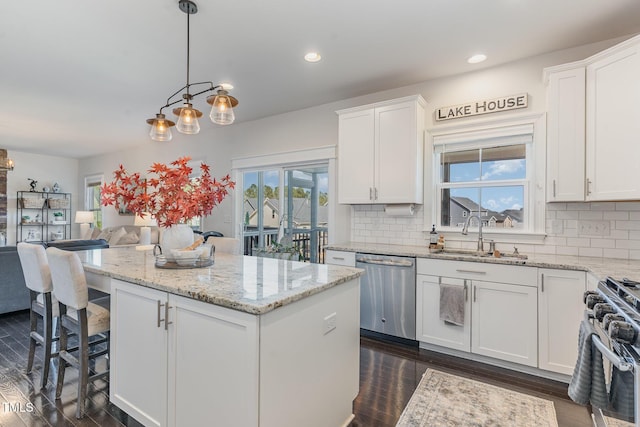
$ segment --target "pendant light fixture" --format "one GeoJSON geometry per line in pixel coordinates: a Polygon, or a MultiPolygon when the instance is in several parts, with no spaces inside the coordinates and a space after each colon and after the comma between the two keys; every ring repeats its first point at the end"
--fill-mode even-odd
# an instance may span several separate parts
{"type": "Polygon", "coordinates": [[[198,119],[202,117],[203,113],[193,107],[191,101],[194,97],[210,91],[217,91],[215,95],[208,97],[207,102],[212,105],[210,119],[215,123],[221,125],[231,124],[235,119],[233,108],[238,105],[237,99],[229,95],[227,87],[221,84],[215,85],[211,82],[190,83],[189,77],[190,65],[190,15],[197,13],[197,5],[192,0],[179,0],[178,4],[181,11],[187,15],[187,74],[186,85],[170,96],[155,118],[146,120],[151,127],[149,135],[154,141],[168,141],[172,139],[171,127],[176,126],[177,131],[186,134],[197,134],[200,130],[198,119]],[[166,119],[163,109],[182,102],[184,106],[173,109],[173,113],[178,117],[177,123],[166,119]],[[190,90],[192,86],[208,85],[209,87],[192,94],[190,90]],[[181,99],[173,100],[182,90],[186,91],[181,95],[181,99]]]}

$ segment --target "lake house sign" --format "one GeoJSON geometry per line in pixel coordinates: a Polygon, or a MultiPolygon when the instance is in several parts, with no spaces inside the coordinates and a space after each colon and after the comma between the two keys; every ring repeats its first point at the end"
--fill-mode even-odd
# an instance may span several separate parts
{"type": "Polygon", "coordinates": [[[526,108],[528,104],[528,94],[524,93],[494,99],[477,101],[469,103],[453,106],[443,107],[435,110],[435,120],[440,121],[460,118],[517,109],[526,108]]]}

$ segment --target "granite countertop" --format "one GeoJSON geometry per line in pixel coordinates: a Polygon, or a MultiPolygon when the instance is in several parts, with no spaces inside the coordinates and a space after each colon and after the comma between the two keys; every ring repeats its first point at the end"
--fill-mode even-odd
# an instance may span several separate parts
{"type": "Polygon", "coordinates": [[[77,252],[83,263],[85,271],[117,279],[151,288],[252,314],[262,314],[359,277],[363,271],[355,268],[288,261],[275,259],[216,253],[214,266],[201,268],[179,269],[165,269],[155,267],[155,259],[151,252],[137,250],[133,247],[121,247],[117,248],[100,249],[77,252]]]}
{"type": "Polygon", "coordinates": [[[346,242],[327,246],[326,249],[354,252],[413,257],[486,263],[514,265],[584,271],[590,272],[600,280],[610,276],[618,278],[626,277],[640,282],[640,261],[636,260],[571,256],[546,254],[527,254],[527,259],[512,258],[508,257],[500,258],[432,252],[427,246],[394,245],[346,242]]]}

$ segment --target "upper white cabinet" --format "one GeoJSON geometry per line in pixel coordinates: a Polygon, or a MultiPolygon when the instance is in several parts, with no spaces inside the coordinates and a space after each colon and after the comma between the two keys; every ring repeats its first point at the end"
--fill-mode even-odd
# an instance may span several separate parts
{"type": "Polygon", "coordinates": [[[420,95],[404,98],[338,111],[339,120],[338,169],[338,195],[339,203],[350,204],[374,204],[423,203],[423,153],[426,103],[420,95]]]}
{"type": "Polygon", "coordinates": [[[587,185],[586,192],[588,200],[624,200],[640,198],[640,183],[636,174],[637,162],[640,157],[640,145],[637,140],[640,133],[640,104],[637,102],[640,96],[640,85],[637,80],[640,73],[640,38],[635,38],[632,43],[625,43],[624,48],[617,47],[598,56],[596,60],[587,66],[587,106],[586,159],[587,185]]]}
{"type": "Polygon", "coordinates": [[[545,69],[545,79],[547,83],[548,122],[547,189],[547,201],[599,201],[632,200],[640,198],[640,182],[632,176],[636,161],[640,154],[640,146],[636,140],[640,130],[640,105],[636,101],[640,93],[640,85],[634,83],[640,73],[640,36],[636,36],[585,60],[545,69]]]}
{"type": "Polygon", "coordinates": [[[584,201],[585,166],[585,70],[583,66],[551,72],[548,78],[547,95],[548,126],[547,131],[547,201],[584,201]]]}

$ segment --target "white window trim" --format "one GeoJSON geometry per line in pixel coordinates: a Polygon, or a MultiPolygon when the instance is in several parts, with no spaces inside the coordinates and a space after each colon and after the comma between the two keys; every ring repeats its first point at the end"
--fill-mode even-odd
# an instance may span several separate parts
{"type": "MultiPolygon", "coordinates": [[[[232,168],[231,172],[232,180],[238,184],[237,188],[241,188],[242,173],[263,169],[289,168],[293,166],[310,165],[318,163],[328,163],[329,184],[328,189],[328,244],[334,243],[335,235],[334,229],[336,221],[337,191],[337,183],[336,174],[337,170],[336,159],[336,146],[321,147],[255,156],[232,159],[231,164],[232,168]]],[[[242,238],[243,232],[243,224],[236,216],[243,211],[243,197],[235,197],[232,215],[232,227],[236,238],[242,238]]],[[[280,193],[280,203],[283,204],[284,177],[281,173],[280,193]]]]}
{"type": "MultiPolygon", "coordinates": [[[[443,144],[459,143],[463,144],[471,139],[507,138],[522,132],[532,131],[532,147],[534,154],[529,158],[527,176],[530,183],[527,199],[530,204],[533,217],[528,231],[522,232],[515,232],[507,230],[483,230],[485,237],[497,239],[504,242],[543,244],[545,235],[545,169],[546,147],[546,115],[542,113],[524,113],[507,115],[494,119],[483,119],[469,120],[464,123],[443,125],[427,130],[427,147],[432,148],[425,150],[425,165],[432,165],[431,174],[425,173],[425,192],[424,197],[425,203],[424,216],[425,232],[430,232],[430,224],[436,224],[439,197],[436,191],[438,181],[438,168],[435,162],[434,148],[438,145],[443,144]]],[[[457,228],[450,227],[442,230],[448,240],[474,240],[476,236],[462,236],[457,228]]]]}

